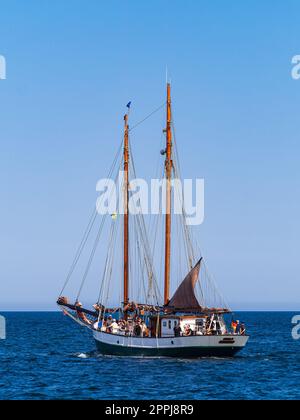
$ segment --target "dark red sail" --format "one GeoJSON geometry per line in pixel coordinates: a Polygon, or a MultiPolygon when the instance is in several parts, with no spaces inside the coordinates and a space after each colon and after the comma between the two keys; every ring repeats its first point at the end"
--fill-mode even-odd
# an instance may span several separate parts
{"type": "Polygon", "coordinates": [[[198,280],[201,266],[202,258],[187,276],[181,284],[177,290],[167,306],[173,308],[182,310],[195,309],[200,309],[201,307],[195,295],[195,287],[198,280]]]}

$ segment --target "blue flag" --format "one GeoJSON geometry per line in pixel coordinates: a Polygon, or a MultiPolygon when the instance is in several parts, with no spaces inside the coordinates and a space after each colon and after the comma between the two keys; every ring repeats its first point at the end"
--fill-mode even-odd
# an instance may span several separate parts
{"type": "Polygon", "coordinates": [[[127,104],[127,108],[130,109],[131,105],[132,102],[130,102],[127,104]]]}

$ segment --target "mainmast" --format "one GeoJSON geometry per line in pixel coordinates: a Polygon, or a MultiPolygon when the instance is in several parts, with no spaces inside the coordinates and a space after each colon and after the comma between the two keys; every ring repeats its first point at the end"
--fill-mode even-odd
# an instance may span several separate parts
{"type": "Polygon", "coordinates": [[[171,110],[171,86],[169,82],[167,85],[167,116],[166,139],[166,158],[165,162],[166,180],[166,219],[165,226],[166,230],[165,235],[165,274],[164,297],[164,303],[166,306],[169,302],[170,296],[170,274],[171,252],[171,187],[172,169],[173,165],[172,158],[172,136],[171,123],[172,119],[171,110]]]}
{"type": "Polygon", "coordinates": [[[124,118],[125,125],[124,126],[124,306],[129,302],[129,203],[129,142],[129,137],[128,112],[124,118]]]}

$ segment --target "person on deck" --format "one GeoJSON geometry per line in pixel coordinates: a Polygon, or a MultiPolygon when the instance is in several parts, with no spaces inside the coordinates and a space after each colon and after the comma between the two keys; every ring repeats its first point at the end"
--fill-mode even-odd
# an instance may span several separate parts
{"type": "Polygon", "coordinates": [[[134,335],[137,337],[141,337],[142,333],[142,328],[140,323],[137,323],[134,328],[134,335]]]}
{"type": "Polygon", "coordinates": [[[125,333],[126,324],[124,319],[120,319],[118,323],[120,331],[122,334],[126,334],[125,333]]]}
{"type": "Polygon", "coordinates": [[[94,308],[96,312],[100,312],[101,309],[99,305],[98,304],[94,304],[93,307],[94,308]]]}
{"type": "Polygon", "coordinates": [[[174,330],[175,337],[180,337],[182,333],[182,330],[179,323],[175,325],[174,330]]]}
{"type": "Polygon", "coordinates": [[[190,325],[188,323],[185,327],[184,335],[187,336],[192,336],[192,330],[190,325]]]}
{"type": "Polygon", "coordinates": [[[109,328],[110,328],[113,322],[113,319],[111,315],[109,315],[107,319],[106,325],[108,329],[109,328]]]}
{"type": "Polygon", "coordinates": [[[81,302],[77,301],[76,301],[75,305],[77,309],[77,315],[80,320],[86,324],[91,325],[92,323],[87,317],[84,312],[83,312],[79,309],[82,309],[83,306],[81,302]]]}
{"type": "Polygon", "coordinates": [[[245,334],[246,336],[246,330],[245,323],[242,322],[240,328],[240,335],[244,336],[245,334]]]}
{"type": "Polygon", "coordinates": [[[141,323],[142,336],[145,337],[149,337],[149,330],[145,322],[143,320],[141,323]]]}
{"type": "Polygon", "coordinates": [[[233,320],[231,324],[231,326],[233,334],[236,334],[237,326],[238,326],[237,321],[235,321],[233,320]]]}
{"type": "Polygon", "coordinates": [[[112,327],[113,319],[111,315],[107,318],[106,325],[106,332],[108,333],[112,333],[112,327]]]}
{"type": "Polygon", "coordinates": [[[129,336],[133,336],[134,334],[134,325],[132,320],[130,318],[127,322],[127,326],[128,334],[129,336]]]}
{"type": "Polygon", "coordinates": [[[114,334],[118,334],[120,330],[120,328],[118,324],[114,318],[112,321],[111,328],[111,332],[114,334]]]}
{"type": "Polygon", "coordinates": [[[211,335],[217,335],[217,324],[215,320],[214,319],[211,323],[211,329],[210,327],[211,331],[211,335]]]}
{"type": "Polygon", "coordinates": [[[106,332],[106,324],[107,320],[105,319],[103,319],[101,328],[101,332],[106,332]]]}

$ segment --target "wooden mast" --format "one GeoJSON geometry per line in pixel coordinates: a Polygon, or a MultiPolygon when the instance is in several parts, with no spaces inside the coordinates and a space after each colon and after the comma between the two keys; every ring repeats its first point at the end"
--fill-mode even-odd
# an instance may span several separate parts
{"type": "Polygon", "coordinates": [[[167,85],[167,116],[166,139],[166,158],[165,162],[166,180],[166,219],[165,226],[166,230],[165,235],[165,274],[164,297],[164,303],[166,306],[169,302],[170,296],[170,274],[171,252],[171,192],[172,194],[171,187],[172,169],[173,165],[172,158],[172,138],[171,121],[172,117],[171,112],[171,86],[169,82],[167,85]]]}
{"type": "Polygon", "coordinates": [[[125,125],[124,128],[124,306],[129,302],[129,204],[128,206],[129,198],[129,133],[128,116],[128,112],[124,118],[125,125]]]}

